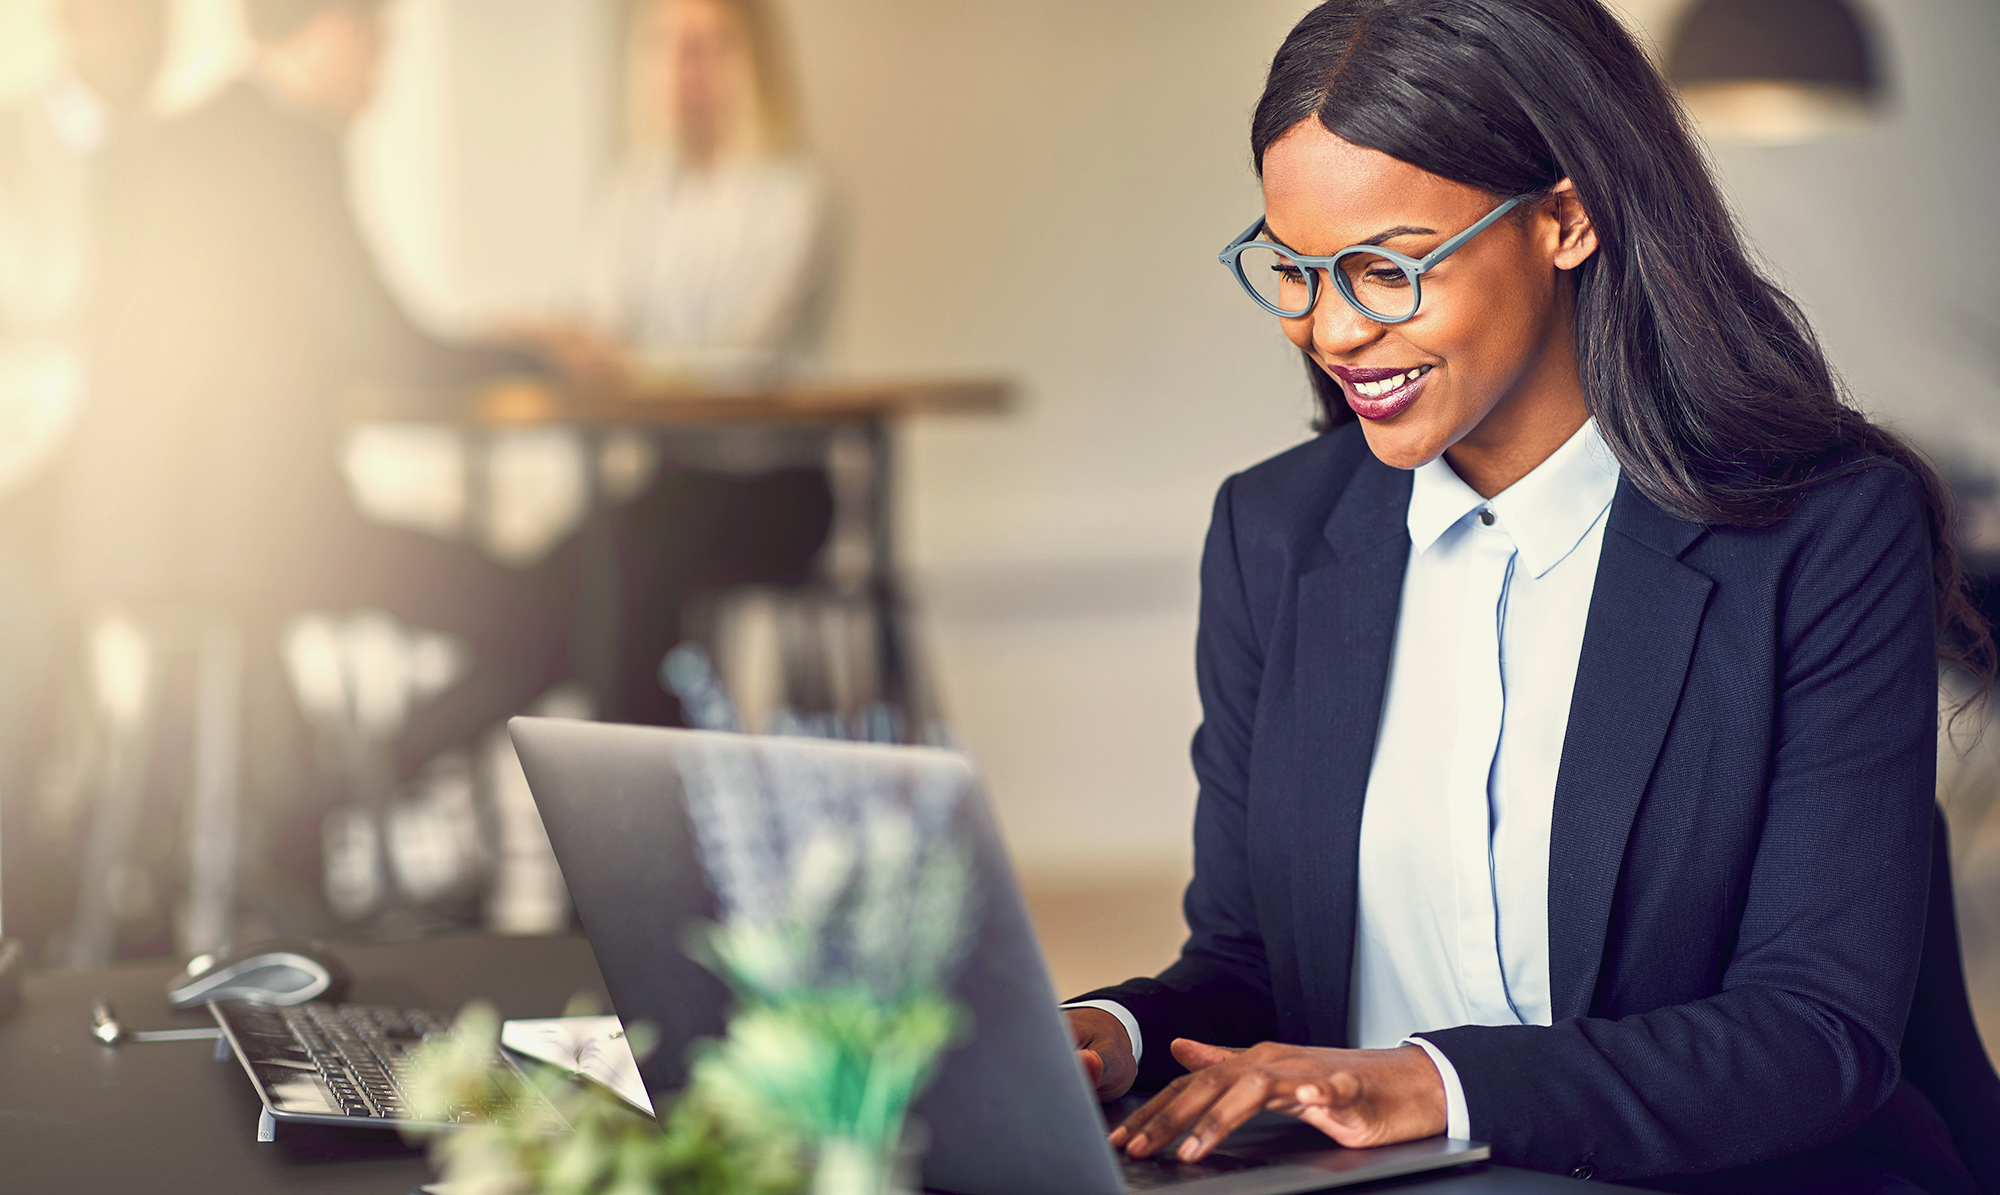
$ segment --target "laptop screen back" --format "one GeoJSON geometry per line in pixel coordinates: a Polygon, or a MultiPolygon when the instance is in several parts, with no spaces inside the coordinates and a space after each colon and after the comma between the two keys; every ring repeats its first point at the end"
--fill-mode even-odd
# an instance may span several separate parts
{"type": "Polygon", "coordinates": [[[928,1187],[970,1195],[1014,1195],[1025,1190],[1064,1195],[1112,1195],[1123,1190],[1091,1091],[1078,1063],[1009,863],[972,770],[961,756],[939,751],[519,718],[510,724],[518,753],[617,1012],[628,1023],[651,1023],[661,1043],[640,1069],[659,1108],[686,1083],[688,1050],[697,1040],[724,1032],[729,999],[725,986],[686,953],[689,926],[719,914],[687,807],[691,791],[712,803],[717,788],[701,770],[746,757],[767,776],[808,775],[832,762],[876,775],[882,793],[907,792],[912,785],[948,786],[955,792],[957,824],[971,850],[975,933],[950,991],[972,1020],[969,1039],[950,1051],[914,1113],[929,1135],[922,1176],[928,1187]]]}

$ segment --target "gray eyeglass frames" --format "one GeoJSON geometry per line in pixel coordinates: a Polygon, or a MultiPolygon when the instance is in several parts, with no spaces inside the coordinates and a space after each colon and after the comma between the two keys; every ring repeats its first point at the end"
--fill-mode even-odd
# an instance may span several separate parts
{"type": "Polygon", "coordinates": [[[1352,245],[1328,257],[1303,256],[1271,240],[1256,239],[1267,228],[1262,217],[1222,251],[1219,258],[1259,306],[1282,318],[1299,318],[1311,312],[1319,299],[1321,272],[1332,278],[1343,299],[1363,317],[1382,323],[1402,323],[1414,317],[1421,304],[1421,277],[1529,197],[1519,196],[1506,200],[1473,225],[1446,241],[1420,260],[1377,245],[1352,245]]]}

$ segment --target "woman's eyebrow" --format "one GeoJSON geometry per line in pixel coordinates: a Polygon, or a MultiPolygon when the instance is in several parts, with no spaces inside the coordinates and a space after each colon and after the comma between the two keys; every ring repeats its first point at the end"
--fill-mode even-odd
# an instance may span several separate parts
{"type": "Polygon", "coordinates": [[[1434,229],[1404,225],[1399,225],[1378,233],[1371,237],[1356,243],[1370,245],[1379,245],[1388,240],[1399,236],[1412,235],[1435,235],[1434,229]]]}
{"type": "MultiPolygon", "coordinates": [[[[1382,231],[1367,239],[1353,243],[1359,245],[1379,245],[1389,239],[1407,235],[1435,235],[1435,229],[1404,225],[1400,225],[1382,231]]],[[[1263,235],[1273,243],[1294,253],[1298,251],[1278,238],[1267,226],[1263,231],[1263,235]]]]}

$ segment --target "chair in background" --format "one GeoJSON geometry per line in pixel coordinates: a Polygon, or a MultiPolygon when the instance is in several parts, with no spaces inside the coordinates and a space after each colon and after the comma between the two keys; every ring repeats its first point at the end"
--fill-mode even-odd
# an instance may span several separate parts
{"type": "Polygon", "coordinates": [[[660,662],[660,685],[677,695],[692,724],[705,728],[896,743],[944,744],[952,741],[921,670],[906,667],[897,701],[882,670],[880,607],[869,593],[822,582],[800,587],[745,586],[692,601],[684,620],[690,639],[660,662]]]}
{"type": "MultiPolygon", "coordinates": [[[[364,937],[405,937],[468,920],[450,909],[475,904],[490,861],[468,754],[439,759],[409,786],[397,784],[393,745],[413,709],[452,686],[467,671],[467,648],[447,634],[403,627],[381,611],[299,614],[271,633],[246,635],[240,622],[212,608],[105,612],[89,622],[69,740],[49,766],[83,830],[72,917],[59,959],[77,969],[103,966],[131,947],[191,956],[227,948],[243,933],[242,902],[270,896],[245,890],[245,879],[270,861],[245,858],[247,844],[265,846],[244,806],[246,677],[256,659],[274,666],[315,739],[313,749],[343,790],[320,824],[325,912],[263,910],[249,933],[337,931],[364,937]],[[159,842],[163,828],[178,835],[172,848],[159,842]]],[[[283,795],[309,801],[308,761],[300,760],[283,795]]]]}
{"type": "Polygon", "coordinates": [[[370,937],[405,938],[439,927],[441,920],[431,907],[451,893],[471,891],[483,872],[487,855],[475,808],[470,759],[437,758],[407,793],[397,784],[394,745],[414,709],[466,677],[470,650],[452,635],[404,626],[380,610],[347,613],[311,612],[291,618],[282,632],[282,656],[297,703],[346,782],[346,800],[327,811],[321,830],[324,890],[329,908],[340,921],[370,937]]]}

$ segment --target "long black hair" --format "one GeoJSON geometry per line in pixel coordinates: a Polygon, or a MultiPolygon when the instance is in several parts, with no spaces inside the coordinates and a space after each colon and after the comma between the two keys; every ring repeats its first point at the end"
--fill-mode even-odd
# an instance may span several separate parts
{"type": "MultiPolygon", "coordinates": [[[[1596,230],[1600,248],[1575,272],[1580,374],[1588,404],[1627,478],[1650,501],[1681,518],[1706,524],[1764,525],[1784,516],[1811,482],[1872,457],[1888,458],[1918,482],[1928,504],[1940,656],[1990,687],[1995,668],[1993,636],[1968,598],[1953,535],[1950,493],[1918,451],[1850,406],[1799,308],[1752,264],[1676,99],[1627,30],[1598,0],[1328,0],[1298,22],[1275,57],[1253,121],[1252,149],[1259,174],[1267,147],[1302,120],[1315,119],[1338,137],[1500,197],[1541,194],[1571,178],[1596,230]]],[[[1323,431],[1355,418],[1336,383],[1308,359],[1323,431]]]]}

